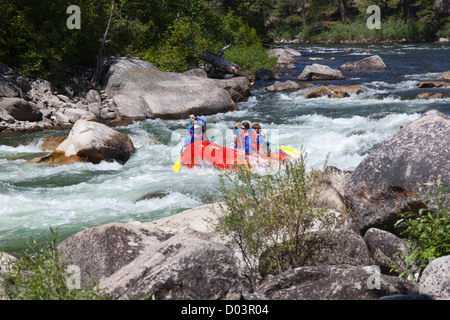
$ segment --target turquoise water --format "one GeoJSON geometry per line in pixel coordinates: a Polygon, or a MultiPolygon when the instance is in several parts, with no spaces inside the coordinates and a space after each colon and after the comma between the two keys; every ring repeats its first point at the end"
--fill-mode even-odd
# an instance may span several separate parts
{"type": "MultiPolygon", "coordinates": [[[[189,208],[216,201],[219,171],[205,167],[188,170],[182,168],[180,173],[174,173],[171,169],[177,158],[188,120],[154,120],[133,123],[118,130],[130,136],[137,150],[125,166],[117,163],[77,164],[55,167],[37,164],[27,164],[22,160],[7,160],[22,155],[37,156],[42,154],[41,146],[43,139],[50,136],[67,135],[68,131],[41,132],[16,136],[0,136],[0,251],[15,252],[22,248],[29,237],[43,241],[49,234],[49,227],[57,228],[61,240],[80,230],[110,222],[150,221],[169,216],[189,208]],[[157,195],[146,200],[138,200],[149,194],[157,195]]],[[[306,150],[309,168],[320,167],[328,155],[328,164],[346,170],[352,170],[371,152],[405,123],[415,120],[428,110],[435,109],[450,115],[450,99],[426,100],[414,99],[418,94],[425,91],[443,92],[450,96],[450,89],[419,89],[414,86],[418,81],[437,80],[442,72],[450,71],[449,46],[440,44],[409,45],[377,45],[355,46],[353,52],[344,52],[345,46],[295,46],[303,55],[297,62],[297,69],[288,73],[282,79],[293,79],[302,71],[304,66],[314,63],[325,64],[335,68],[346,62],[354,61],[373,54],[380,55],[388,67],[388,71],[366,72],[343,72],[349,80],[311,83],[315,85],[358,85],[363,87],[364,93],[341,99],[305,99],[300,95],[306,91],[274,93],[265,91],[265,87],[274,82],[257,82],[248,101],[238,104],[239,111],[203,117],[208,123],[210,138],[216,142],[231,145],[230,130],[238,121],[260,122],[264,130],[281,145],[306,150]],[[317,62],[307,61],[309,57],[336,58],[317,62]],[[372,49],[372,52],[361,52],[360,49],[372,49]]]]}

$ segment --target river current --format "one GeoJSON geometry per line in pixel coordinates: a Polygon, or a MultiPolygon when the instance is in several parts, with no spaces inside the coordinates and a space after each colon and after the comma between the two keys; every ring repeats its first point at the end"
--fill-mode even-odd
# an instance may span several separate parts
{"type": "MultiPolygon", "coordinates": [[[[188,120],[164,120],[157,119],[138,122],[116,129],[129,135],[138,150],[126,164],[110,163],[93,164],[83,163],[55,167],[8,159],[20,156],[42,155],[41,144],[46,137],[67,135],[69,131],[49,131],[11,136],[0,136],[0,251],[16,253],[24,247],[27,239],[43,240],[50,235],[50,228],[58,229],[59,241],[81,230],[111,222],[151,221],[172,215],[187,209],[216,201],[219,171],[206,167],[183,169],[177,174],[171,170],[180,150],[188,120]]],[[[277,140],[280,145],[305,150],[309,168],[321,167],[327,157],[327,164],[345,170],[353,170],[371,152],[403,125],[420,117],[425,112],[434,108],[450,116],[450,98],[427,100],[415,98],[421,92],[442,92],[450,97],[450,88],[420,89],[414,85],[422,81],[442,81],[439,76],[450,69],[450,46],[446,44],[381,44],[377,45],[352,45],[353,51],[344,50],[350,45],[308,45],[292,46],[303,54],[297,60],[296,69],[287,71],[282,80],[294,80],[307,64],[317,63],[336,68],[345,63],[355,61],[378,53],[388,67],[386,71],[356,72],[343,72],[348,80],[312,82],[312,86],[325,85],[357,85],[364,89],[363,93],[340,99],[327,98],[305,99],[301,95],[309,89],[292,92],[269,92],[264,89],[273,82],[257,82],[248,101],[238,103],[239,111],[202,117],[207,121],[212,141],[231,146],[233,142],[230,138],[231,128],[241,121],[259,122],[270,137],[277,140]],[[308,61],[310,57],[328,59],[323,61],[308,61]]]]}

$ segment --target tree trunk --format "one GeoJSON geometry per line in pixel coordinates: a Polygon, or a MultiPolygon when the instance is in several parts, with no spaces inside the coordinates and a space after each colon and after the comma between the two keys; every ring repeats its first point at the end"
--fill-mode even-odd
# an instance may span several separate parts
{"type": "Polygon", "coordinates": [[[102,39],[101,47],[100,47],[98,56],[97,57],[97,62],[96,71],[94,76],[93,83],[95,84],[99,81],[100,77],[101,69],[101,63],[105,44],[107,35],[110,27],[111,22],[114,12],[115,0],[112,0],[112,3],[111,10],[106,29],[102,39]]]}
{"type": "Polygon", "coordinates": [[[302,21],[303,27],[306,27],[307,26],[306,17],[306,8],[305,10],[306,4],[306,0],[300,0],[301,8],[302,21]]]}
{"type": "Polygon", "coordinates": [[[339,0],[339,7],[341,15],[342,21],[345,22],[346,22],[348,14],[347,11],[347,7],[345,1],[346,0],[339,0]]]}
{"type": "Polygon", "coordinates": [[[243,76],[249,78],[246,74],[241,71],[238,66],[228,61],[223,58],[224,51],[228,49],[237,43],[242,37],[242,36],[230,44],[222,48],[215,54],[209,50],[205,50],[202,52],[198,52],[195,47],[194,43],[188,43],[189,46],[196,50],[200,59],[206,62],[211,64],[215,68],[221,70],[226,73],[231,74],[238,76],[243,76]]]}

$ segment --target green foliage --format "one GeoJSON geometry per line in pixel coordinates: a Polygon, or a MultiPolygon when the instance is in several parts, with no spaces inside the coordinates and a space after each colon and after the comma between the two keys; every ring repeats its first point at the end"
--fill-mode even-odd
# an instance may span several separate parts
{"type": "Polygon", "coordinates": [[[401,257],[405,262],[408,270],[400,275],[414,280],[414,273],[421,274],[425,267],[432,261],[437,258],[450,254],[450,213],[449,208],[444,205],[445,200],[450,194],[445,194],[442,192],[448,190],[449,186],[444,186],[437,187],[435,191],[426,195],[427,200],[419,199],[420,210],[409,210],[400,214],[401,218],[396,224],[397,227],[406,229],[403,234],[407,236],[408,242],[407,246],[410,252],[406,253],[401,253],[401,257]]]}
{"type": "Polygon", "coordinates": [[[448,22],[437,32],[437,36],[440,37],[446,38],[450,38],[450,22],[448,22]]]}
{"type": "Polygon", "coordinates": [[[57,234],[51,229],[51,235],[44,244],[37,243],[35,240],[31,239],[26,250],[20,258],[13,263],[8,273],[4,276],[3,285],[7,297],[13,300],[102,300],[106,299],[106,295],[99,290],[96,284],[91,285],[87,285],[80,289],[72,288],[68,285],[68,273],[61,254],[58,250],[56,244],[57,234]]]}
{"type": "Polygon", "coordinates": [[[244,168],[239,168],[234,172],[227,172],[220,176],[221,185],[220,189],[222,197],[221,208],[222,213],[218,227],[218,232],[232,241],[237,248],[241,256],[241,264],[252,285],[256,288],[259,271],[277,273],[302,265],[316,253],[321,250],[341,223],[340,219],[333,215],[329,214],[321,201],[320,189],[323,177],[323,173],[316,171],[306,172],[306,157],[303,153],[296,161],[285,163],[283,169],[271,175],[259,175],[244,168]]]}

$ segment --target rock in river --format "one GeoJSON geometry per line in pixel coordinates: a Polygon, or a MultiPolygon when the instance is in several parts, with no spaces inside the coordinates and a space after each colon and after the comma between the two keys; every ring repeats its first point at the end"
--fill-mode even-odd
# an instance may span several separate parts
{"type": "MultiPolygon", "coordinates": [[[[424,114],[420,118],[405,125],[378,148],[365,158],[353,172],[345,187],[345,196],[352,210],[351,214],[361,234],[372,227],[398,234],[393,226],[399,219],[398,212],[407,209],[406,205],[412,208],[417,207],[418,201],[416,196],[424,197],[432,191],[435,184],[450,185],[450,163],[449,159],[450,149],[450,118],[434,109],[424,114]]],[[[443,204],[449,206],[450,198],[449,197],[443,204]]]]}
{"type": "Polygon", "coordinates": [[[306,66],[301,74],[297,78],[297,80],[305,81],[322,80],[339,80],[346,79],[339,70],[333,69],[328,66],[324,65],[317,64],[313,64],[309,66],[306,66]]]}
{"type": "Polygon", "coordinates": [[[355,62],[350,62],[345,64],[338,68],[339,70],[348,71],[369,70],[383,70],[387,69],[387,67],[379,55],[375,55],[357,61],[355,62]]]}
{"type": "Polygon", "coordinates": [[[234,110],[236,106],[228,92],[216,84],[215,80],[202,77],[191,76],[184,74],[160,71],[151,63],[139,60],[122,58],[111,60],[105,79],[105,92],[108,98],[112,99],[117,110],[117,116],[126,116],[133,120],[140,120],[148,118],[158,118],[169,119],[188,118],[190,114],[212,114],[234,110]]]}
{"type": "Polygon", "coordinates": [[[123,164],[131,157],[135,150],[132,141],[128,136],[113,129],[103,124],[96,122],[82,120],[78,120],[74,125],[67,139],[60,144],[52,154],[31,161],[31,162],[58,164],[63,164],[86,161],[96,163],[103,161],[116,161],[123,164]]]}

